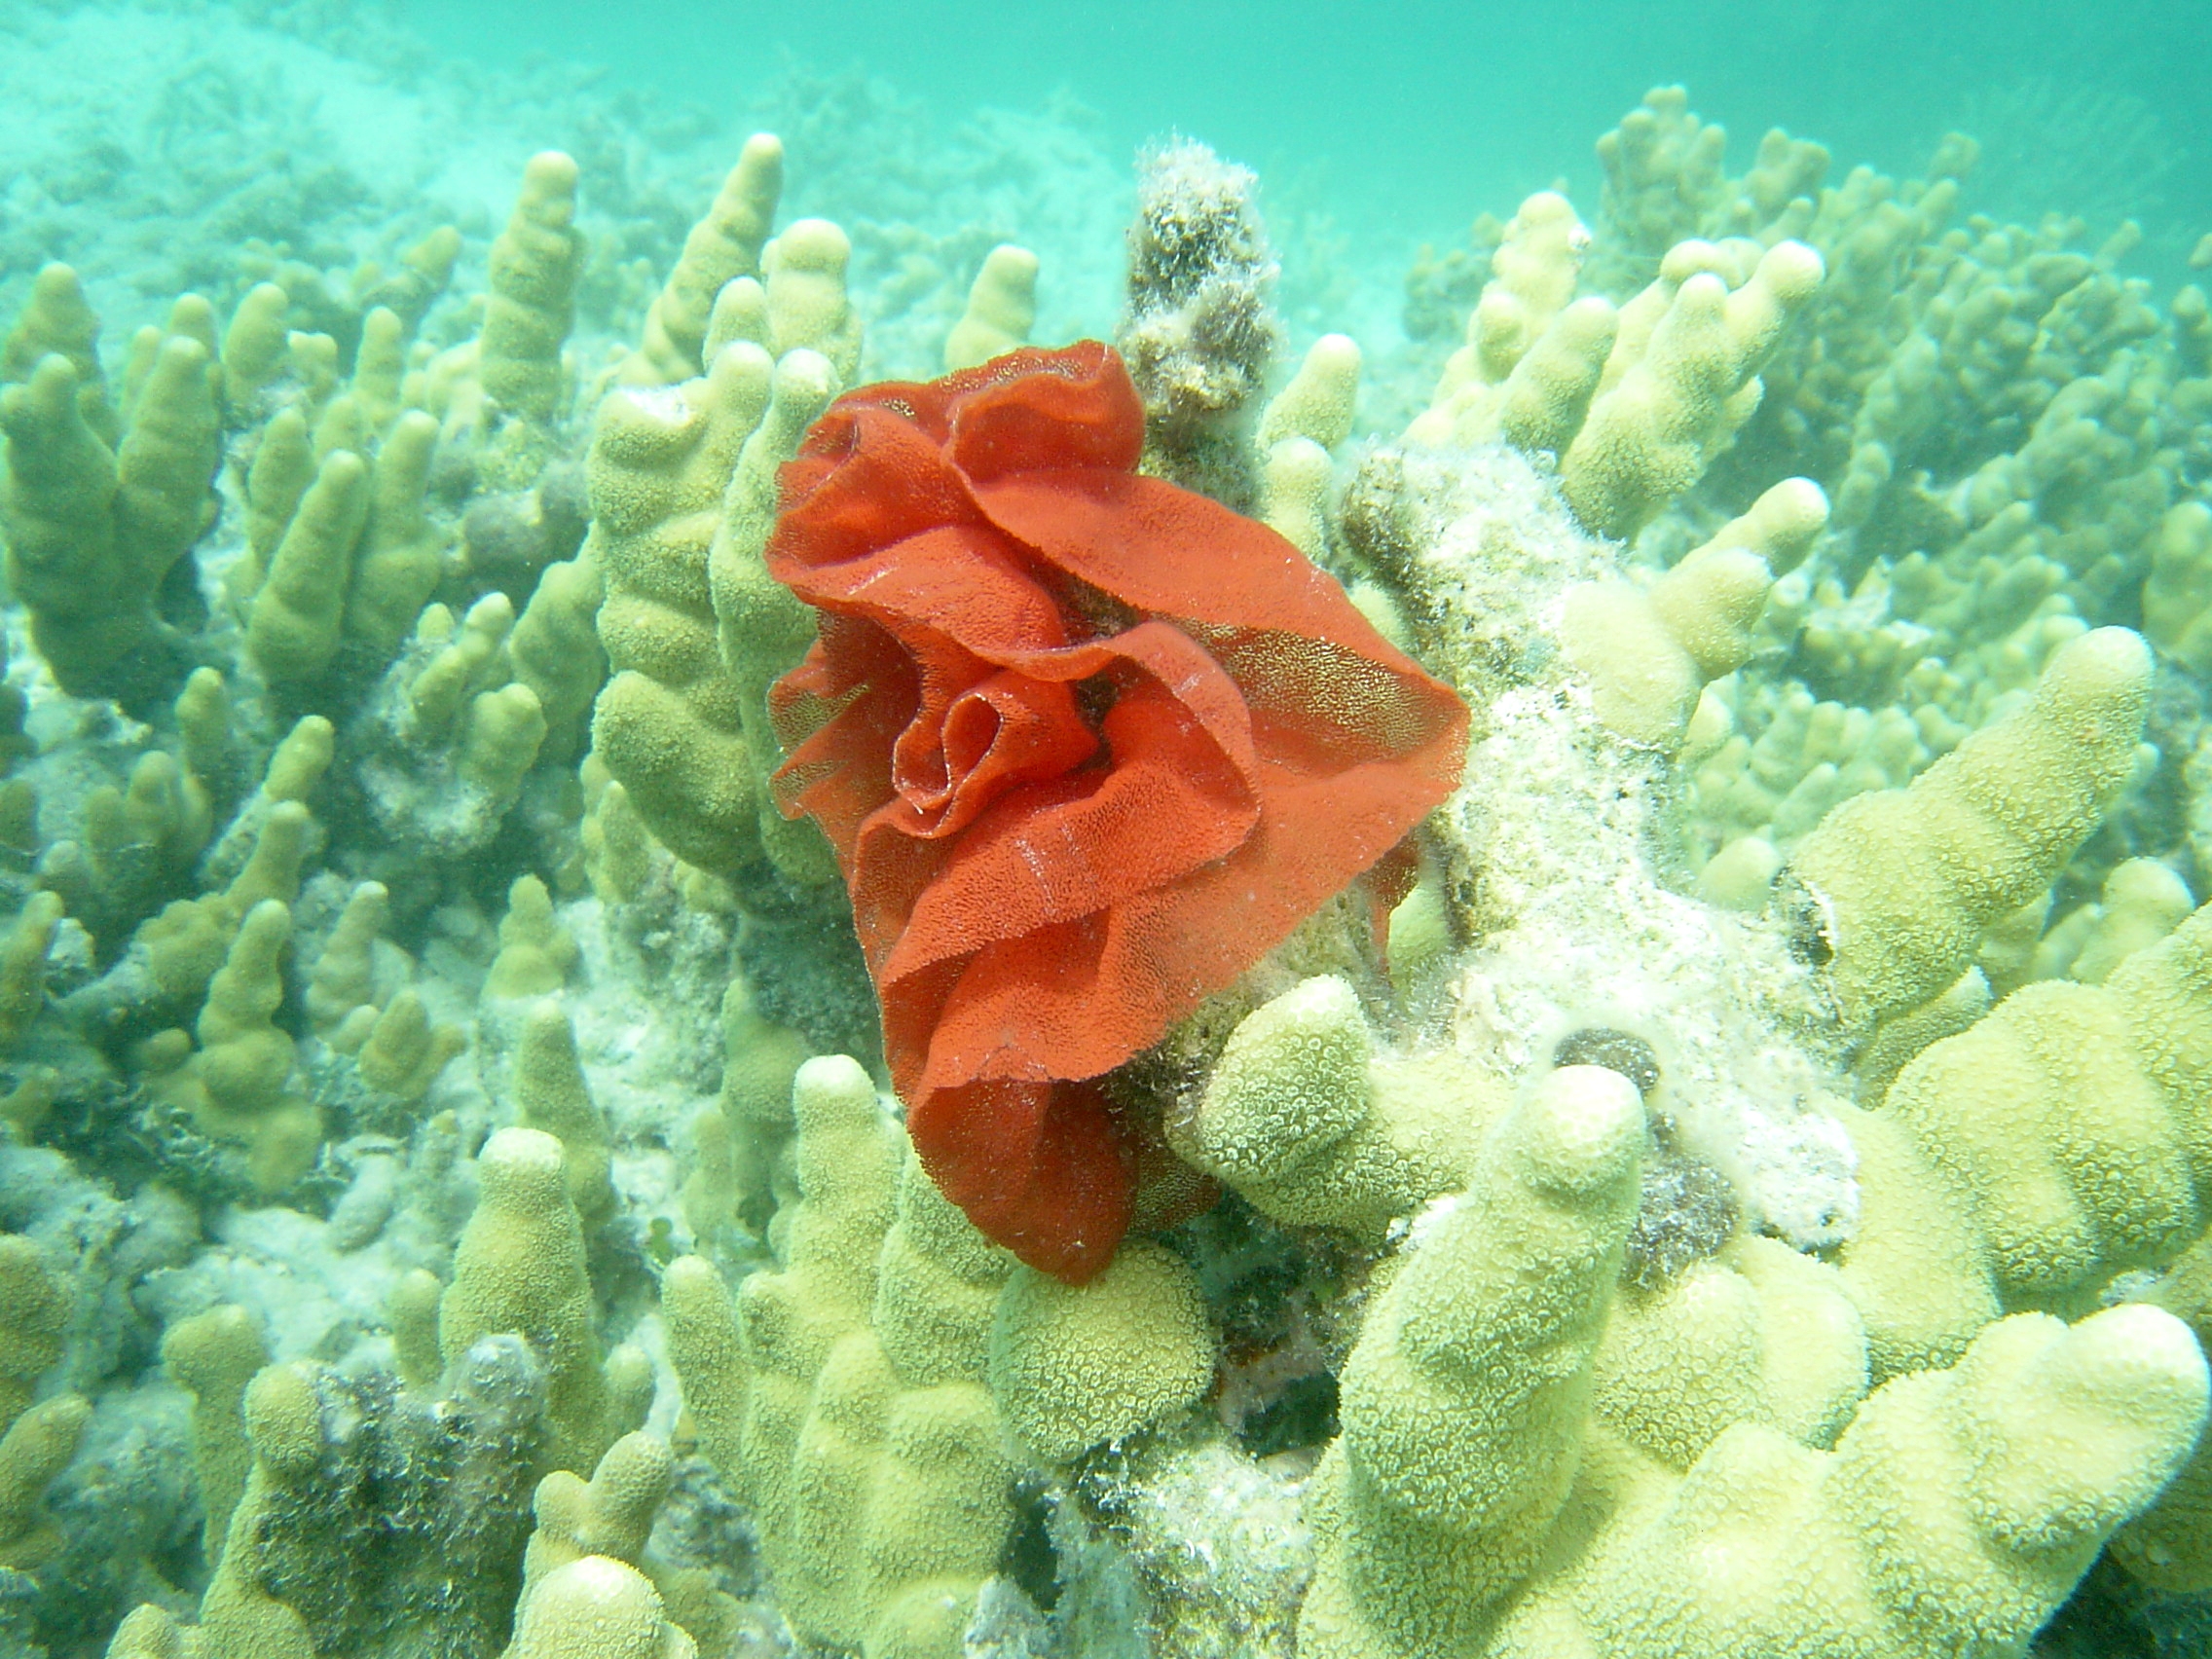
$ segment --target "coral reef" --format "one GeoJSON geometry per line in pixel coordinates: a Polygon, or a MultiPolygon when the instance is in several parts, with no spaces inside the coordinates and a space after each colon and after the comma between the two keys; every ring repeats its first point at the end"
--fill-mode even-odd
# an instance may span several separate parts
{"type": "MultiPolygon", "coordinates": [[[[0,1646],[30,1659],[751,1659],[825,1650],[877,1659],[1505,1659],[2165,1652],[2212,1620],[2212,1453],[2204,1439],[2212,1265],[2212,330],[2203,294],[2129,276],[2135,235],[1979,216],[1970,139],[1898,181],[1776,130],[1736,176],[1724,131],[1661,88],[1601,141],[1594,211],[1543,190],[1407,277],[1410,348],[1315,305],[1312,227],[1265,221],[1256,174],[1190,139],[1147,151],[1130,201],[1068,119],[973,127],[932,150],[881,88],[789,80],[780,137],[632,119],[543,77],[482,92],[504,158],[498,199],[410,128],[381,172],[280,86],[326,47],[194,8],[148,15],[151,47],[206,54],[240,143],[289,133],[257,188],[176,108],[159,193],[113,166],[85,211],[31,167],[0,227],[0,526],[8,586],[0,725],[0,1646]],[[1127,254],[1119,322],[1098,272],[1127,254]]],[[[461,96],[442,70],[407,104],[404,38],[352,21],[347,86],[381,111],[461,96]]],[[[38,12],[22,60],[80,50],[79,14],[38,12]]]]}

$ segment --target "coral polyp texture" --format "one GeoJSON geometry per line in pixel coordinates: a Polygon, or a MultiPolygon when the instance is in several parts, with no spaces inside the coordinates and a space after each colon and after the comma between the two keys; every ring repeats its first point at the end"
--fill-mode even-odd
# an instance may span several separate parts
{"type": "Polygon", "coordinates": [[[2130,276],[2136,234],[1978,215],[1971,139],[1892,179],[1777,130],[1747,160],[1672,87],[1599,141],[1596,196],[1541,190],[1407,273],[1402,332],[1346,299],[1384,260],[1278,212],[1255,171],[1188,137],[1148,147],[1130,191],[1073,126],[977,129],[940,155],[851,88],[793,83],[786,135],[628,126],[622,100],[500,104],[503,192],[294,169],[194,219],[141,192],[119,240],[55,200],[0,234],[0,531],[8,588],[0,719],[0,1652],[16,1659],[1746,1659],[2183,1653],[2212,1639],[2212,325],[2203,292],[2130,276]]]}

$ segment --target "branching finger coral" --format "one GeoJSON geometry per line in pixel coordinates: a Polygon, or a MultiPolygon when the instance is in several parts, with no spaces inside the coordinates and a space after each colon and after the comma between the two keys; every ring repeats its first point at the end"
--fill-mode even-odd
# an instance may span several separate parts
{"type": "Polygon", "coordinates": [[[67,688],[143,701],[177,679],[177,651],[156,608],[166,584],[213,517],[212,485],[221,428],[213,314],[203,300],[180,301],[142,378],[131,385],[120,418],[111,415],[93,349],[90,314],[65,268],[55,268],[34,303],[43,315],[18,329],[18,339],[48,336],[55,347],[29,365],[26,381],[0,392],[0,428],[8,437],[0,517],[7,529],[10,587],[33,610],[36,645],[67,688]],[[66,313],[67,324],[44,318],[66,313]]]}
{"type": "Polygon", "coordinates": [[[808,1061],[794,1087],[800,1203],[791,1217],[779,1271],[747,1277],[735,1305],[711,1265],[694,1257],[672,1265],[662,1290],[677,1363],[709,1457],[757,1508],[770,1569],[794,1625],[811,1638],[886,1653],[957,1655],[977,1590],[1013,1527],[1011,1480],[996,1411],[980,1378],[995,1290],[1013,1264],[957,1216],[916,1169],[860,1068],[843,1059],[808,1061]],[[911,1251],[917,1272],[897,1267],[911,1251]]]}
{"type": "Polygon", "coordinates": [[[1895,1014],[1936,995],[1966,968],[1982,930],[2046,888],[2104,813],[2133,767],[2151,664],[2139,636],[2110,628],[2079,640],[2054,656],[2030,704],[1970,740],[1905,791],[1859,796],[1832,811],[1793,853],[1791,870],[1810,897],[1814,947],[1833,956],[1829,971],[1847,1018],[1857,1021],[1895,1014]]]}

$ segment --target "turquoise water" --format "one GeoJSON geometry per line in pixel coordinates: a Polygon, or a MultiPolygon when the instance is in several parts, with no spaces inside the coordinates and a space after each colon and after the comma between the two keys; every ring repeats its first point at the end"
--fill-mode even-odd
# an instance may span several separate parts
{"type": "Polygon", "coordinates": [[[748,5],[617,9],[582,3],[416,4],[408,20],[439,48],[499,65],[522,50],[605,68],[616,84],[722,110],[742,106],[787,57],[821,71],[856,67],[886,78],[947,122],[988,106],[1023,107],[1060,90],[1102,116],[1109,138],[1124,151],[1171,130],[1203,138],[1276,183],[1310,180],[1335,215],[1382,235],[1438,240],[1478,210],[1504,212],[1527,192],[1564,178],[1586,195],[1597,183],[1589,143],[1652,85],[1683,83],[1706,117],[1727,124],[1740,154],[1771,125],[1828,144],[1840,169],[1863,161],[1901,175],[1922,161],[1944,130],[1963,128],[1985,142],[1983,206],[2016,215],[2054,209],[2105,220],[2139,212],[2161,266],[2212,199],[2212,81],[2204,71],[2212,7],[2187,0],[2127,0],[2110,5],[1826,0],[1783,6],[1743,0],[1662,6],[1589,0],[1540,5],[1179,3],[1169,0],[988,7],[857,0],[822,8],[748,5]]]}

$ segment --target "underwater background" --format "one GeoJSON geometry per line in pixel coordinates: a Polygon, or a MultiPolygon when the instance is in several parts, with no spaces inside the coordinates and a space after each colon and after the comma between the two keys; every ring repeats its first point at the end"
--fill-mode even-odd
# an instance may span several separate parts
{"type": "Polygon", "coordinates": [[[525,36],[550,58],[604,68],[608,85],[723,108],[752,96],[787,62],[877,75],[942,125],[989,108],[1028,109],[1064,94],[1088,111],[1110,158],[1173,130],[1190,133],[1260,169],[1274,191],[1302,190],[1355,238],[1442,238],[1475,203],[1508,203],[1562,178],[1587,193],[1598,181],[1588,140],[1652,85],[1681,83],[1746,141],[1776,124],[1821,139],[1843,161],[1898,172],[1957,128],[1984,144],[1977,205],[2014,219],[2051,210],[2139,218],[2168,263],[2185,250],[2181,221],[2212,185],[2201,140],[2208,96],[2196,68],[2212,13],[2186,3],[2108,7],[1870,4],[1622,6],[1590,0],[1528,11],[1502,7],[1107,4],[1029,7],[985,25],[958,5],[850,5],[828,14],[770,7],[689,9],[615,18],[591,6],[417,5],[401,14],[434,48],[497,66],[525,36]]]}
{"type": "Polygon", "coordinates": [[[0,1659],[1643,1659],[2212,1656],[2212,5],[1174,5],[612,7],[556,0],[0,5],[0,1659]]]}

